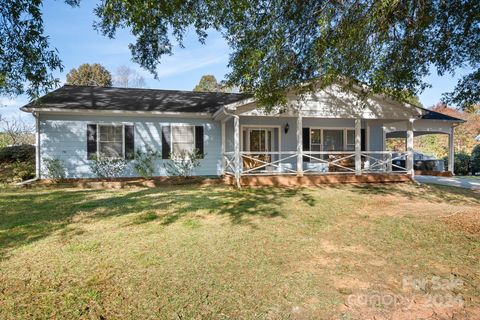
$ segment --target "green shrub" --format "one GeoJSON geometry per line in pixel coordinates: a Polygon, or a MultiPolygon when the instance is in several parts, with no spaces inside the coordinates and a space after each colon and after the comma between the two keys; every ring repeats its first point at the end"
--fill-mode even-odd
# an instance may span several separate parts
{"type": "Polygon", "coordinates": [[[13,165],[13,180],[16,181],[23,181],[34,178],[35,176],[35,165],[34,163],[30,161],[26,162],[16,161],[13,165]]]}
{"type": "Polygon", "coordinates": [[[477,144],[473,149],[471,155],[471,166],[472,174],[477,175],[479,175],[480,173],[480,144],[477,144]]]}
{"type": "Polygon", "coordinates": [[[455,154],[454,161],[454,171],[455,175],[468,175],[470,172],[470,162],[471,160],[469,155],[463,152],[462,152],[455,154]]]}
{"type": "Polygon", "coordinates": [[[99,178],[109,178],[120,177],[123,173],[127,165],[127,161],[122,158],[111,158],[103,156],[95,157],[95,158],[89,162],[89,166],[93,173],[99,178]]]}
{"type": "Polygon", "coordinates": [[[152,178],[154,171],[154,161],[160,157],[159,152],[155,151],[151,148],[147,147],[145,152],[138,150],[135,151],[135,160],[133,165],[135,170],[141,177],[146,178],[152,178]]]}
{"type": "Polygon", "coordinates": [[[62,161],[58,159],[50,159],[47,158],[42,160],[45,164],[48,178],[60,180],[61,179],[65,179],[66,175],[64,165],[62,161]]]}
{"type": "Polygon", "coordinates": [[[202,159],[202,155],[196,149],[194,152],[190,152],[184,151],[173,154],[170,155],[170,160],[164,163],[164,167],[167,173],[172,176],[179,176],[185,178],[191,176],[192,172],[196,168],[200,165],[200,160],[202,159]]]}
{"type": "Polygon", "coordinates": [[[22,162],[35,162],[35,146],[29,145],[19,145],[17,146],[12,146],[0,148],[0,163],[5,162],[9,162],[11,163],[19,161],[22,162]]]}

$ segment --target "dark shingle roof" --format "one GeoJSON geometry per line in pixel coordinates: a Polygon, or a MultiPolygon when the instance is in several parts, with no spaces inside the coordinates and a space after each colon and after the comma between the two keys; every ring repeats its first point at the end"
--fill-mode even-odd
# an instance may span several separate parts
{"type": "Polygon", "coordinates": [[[465,120],[454,117],[438,112],[423,108],[421,108],[427,112],[423,115],[422,114],[422,119],[433,120],[445,120],[452,121],[465,122],[465,120]]]}
{"type": "Polygon", "coordinates": [[[222,106],[249,98],[252,95],[235,93],[219,93],[148,89],[124,88],[107,87],[85,86],[78,86],[64,85],[64,86],[44,96],[39,99],[24,106],[22,110],[26,111],[30,108],[54,108],[74,110],[97,110],[148,111],[177,112],[214,113],[222,106]]]}

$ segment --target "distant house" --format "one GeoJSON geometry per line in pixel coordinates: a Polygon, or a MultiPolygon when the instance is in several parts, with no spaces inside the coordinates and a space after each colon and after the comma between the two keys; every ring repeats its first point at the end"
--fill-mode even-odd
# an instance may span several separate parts
{"type": "MultiPolygon", "coordinates": [[[[257,107],[255,99],[248,94],[228,93],[208,93],[168,90],[96,87],[66,85],[22,107],[23,111],[32,113],[37,121],[37,175],[44,179],[44,158],[57,158],[65,163],[68,178],[88,178],[93,176],[88,164],[95,155],[132,159],[134,149],[144,149],[148,146],[161,152],[162,158],[156,164],[156,175],[163,176],[167,174],[162,163],[169,160],[170,154],[197,149],[203,156],[200,167],[193,174],[200,176],[232,176],[238,180],[244,176],[285,176],[332,175],[413,174],[413,136],[436,133],[448,134],[450,138],[449,171],[453,172],[453,127],[463,120],[397,101],[385,96],[373,95],[361,100],[355,95],[335,85],[301,97],[288,95],[288,107],[285,112],[277,111],[267,113],[257,107]],[[408,151],[404,153],[393,153],[385,150],[385,140],[389,137],[406,137],[408,151]]],[[[136,174],[130,167],[124,174],[127,178],[136,174]]]]}

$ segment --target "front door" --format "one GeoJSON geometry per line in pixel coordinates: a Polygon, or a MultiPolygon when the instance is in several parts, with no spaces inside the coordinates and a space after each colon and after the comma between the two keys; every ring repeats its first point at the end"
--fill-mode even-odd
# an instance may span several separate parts
{"type": "Polygon", "coordinates": [[[243,157],[243,166],[247,169],[253,169],[259,167],[259,170],[268,170],[266,163],[269,163],[277,158],[277,156],[270,153],[278,150],[276,145],[275,136],[277,130],[279,129],[273,128],[251,127],[247,127],[243,129],[243,145],[242,150],[247,152],[243,157]]]}
{"type": "Polygon", "coordinates": [[[249,130],[249,151],[254,152],[268,152],[272,150],[272,137],[273,133],[271,129],[253,129],[253,128],[249,130]]]}

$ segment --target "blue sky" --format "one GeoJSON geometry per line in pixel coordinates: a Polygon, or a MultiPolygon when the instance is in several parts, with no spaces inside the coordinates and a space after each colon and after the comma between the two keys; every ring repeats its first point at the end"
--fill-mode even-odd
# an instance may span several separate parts
{"type": "MultiPolygon", "coordinates": [[[[72,8],[61,1],[45,0],[43,9],[46,34],[50,36],[51,45],[58,50],[64,66],[64,72],[55,74],[63,84],[69,70],[78,66],[83,63],[99,63],[103,65],[113,74],[118,66],[126,65],[137,70],[144,76],[148,88],[191,90],[198,82],[201,76],[205,74],[214,74],[218,80],[222,80],[228,71],[228,58],[230,50],[225,42],[218,33],[211,32],[205,45],[199,44],[195,32],[189,32],[184,41],[185,48],[175,47],[173,56],[165,56],[159,68],[159,80],[154,79],[152,75],[135,64],[131,60],[128,44],[134,40],[126,31],[119,32],[115,39],[109,39],[97,33],[92,26],[95,19],[93,9],[97,1],[83,0],[79,8],[72,8]]],[[[440,77],[432,75],[426,79],[433,87],[425,90],[420,96],[420,100],[424,106],[428,107],[437,103],[440,99],[443,92],[451,91],[459,78],[448,76],[440,77]]],[[[0,105],[7,105],[0,109],[0,114],[12,118],[22,117],[25,121],[33,121],[30,115],[18,111],[20,107],[29,101],[27,97],[21,96],[14,99],[0,98],[0,105]]],[[[457,76],[464,74],[460,72],[457,76]]]]}

